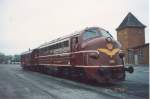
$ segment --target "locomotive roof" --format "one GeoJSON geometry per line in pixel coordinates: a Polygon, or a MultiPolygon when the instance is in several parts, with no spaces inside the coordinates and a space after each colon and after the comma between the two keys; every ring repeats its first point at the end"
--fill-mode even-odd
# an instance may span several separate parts
{"type": "Polygon", "coordinates": [[[38,49],[49,46],[49,45],[60,42],[64,40],[66,40],[71,37],[74,36],[76,36],[80,34],[80,32],[76,32],[71,34],[58,38],[53,40],[49,42],[47,42],[39,46],[38,49]]]}
{"type": "Polygon", "coordinates": [[[116,28],[117,31],[127,27],[134,27],[145,28],[146,26],[141,23],[130,11],[128,14],[124,19],[117,29],[116,28]]]}
{"type": "MultiPolygon", "coordinates": [[[[67,40],[71,37],[76,36],[82,33],[82,31],[88,30],[91,29],[103,29],[99,27],[86,27],[86,28],[80,31],[78,31],[68,35],[55,39],[49,42],[47,42],[43,44],[42,43],[39,47],[35,48],[36,49],[40,49],[48,46],[56,43],[61,42],[64,40],[67,40]]],[[[26,51],[20,54],[24,55],[22,54],[27,54],[31,53],[34,49],[33,49],[31,50],[26,51]]]]}
{"type": "Polygon", "coordinates": [[[101,29],[103,28],[95,27],[86,27],[85,29],[77,32],[75,32],[71,34],[58,38],[53,40],[49,42],[47,42],[43,44],[42,44],[38,47],[36,48],[39,49],[40,49],[48,46],[52,44],[59,43],[57,42],[62,42],[63,40],[67,40],[69,38],[73,36],[77,36],[77,35],[81,34],[82,31],[92,29],[101,29]]]}

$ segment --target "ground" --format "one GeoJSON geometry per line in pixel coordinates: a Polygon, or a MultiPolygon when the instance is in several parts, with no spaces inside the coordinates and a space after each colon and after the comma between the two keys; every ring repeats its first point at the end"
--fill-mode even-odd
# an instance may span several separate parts
{"type": "Polygon", "coordinates": [[[96,84],[96,85],[82,83],[65,79],[53,77],[48,75],[42,74],[36,72],[26,71],[21,68],[20,65],[7,65],[1,64],[0,67],[0,99],[149,99],[149,70],[148,66],[135,66],[135,73],[131,74],[126,73],[126,81],[111,85],[101,85],[96,84]]]}

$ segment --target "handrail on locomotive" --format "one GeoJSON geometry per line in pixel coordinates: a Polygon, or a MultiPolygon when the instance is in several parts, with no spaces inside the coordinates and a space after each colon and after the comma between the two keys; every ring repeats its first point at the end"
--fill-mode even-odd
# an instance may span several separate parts
{"type": "Polygon", "coordinates": [[[124,63],[124,59],[125,55],[123,51],[121,50],[119,53],[119,55],[122,61],[122,63],[124,66],[124,70],[130,73],[133,73],[134,72],[134,68],[131,66],[126,67],[124,63]]]}

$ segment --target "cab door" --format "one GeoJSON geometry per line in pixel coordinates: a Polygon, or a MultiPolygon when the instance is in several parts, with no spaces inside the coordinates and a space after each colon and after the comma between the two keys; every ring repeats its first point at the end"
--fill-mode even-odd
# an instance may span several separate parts
{"type": "Polygon", "coordinates": [[[38,64],[38,58],[39,54],[38,56],[39,52],[38,54],[38,49],[34,49],[32,53],[33,65],[37,66],[38,64]]]}
{"type": "Polygon", "coordinates": [[[71,40],[71,52],[75,52],[78,51],[78,37],[72,37],[71,40]]]}
{"type": "Polygon", "coordinates": [[[74,37],[72,37],[71,40],[70,44],[71,48],[71,57],[70,62],[72,66],[75,66],[77,63],[77,58],[78,56],[76,52],[78,51],[78,37],[76,36],[74,37]]]}
{"type": "Polygon", "coordinates": [[[83,65],[84,61],[84,56],[83,58],[84,54],[84,53],[80,51],[81,46],[80,48],[81,43],[79,39],[79,36],[74,36],[76,37],[72,37],[71,40],[71,54],[72,52],[71,57],[71,65],[75,66],[76,64],[76,66],[79,65],[83,65]]]}

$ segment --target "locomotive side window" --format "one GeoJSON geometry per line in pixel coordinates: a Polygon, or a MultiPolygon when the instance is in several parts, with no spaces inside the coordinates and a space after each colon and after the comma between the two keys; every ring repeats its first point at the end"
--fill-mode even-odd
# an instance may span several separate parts
{"type": "Polygon", "coordinates": [[[57,53],[62,53],[64,51],[68,51],[69,49],[69,40],[65,40],[67,41],[61,41],[63,42],[56,43],[52,45],[47,46],[47,47],[40,48],[39,50],[39,54],[42,55],[52,54],[57,53]]]}
{"type": "Polygon", "coordinates": [[[69,41],[64,41],[63,43],[64,47],[68,47],[69,45],[69,41]]]}
{"type": "Polygon", "coordinates": [[[102,29],[97,30],[99,29],[92,29],[90,30],[85,30],[84,34],[83,35],[83,40],[85,40],[97,37],[112,37],[108,32],[102,29]]]}

